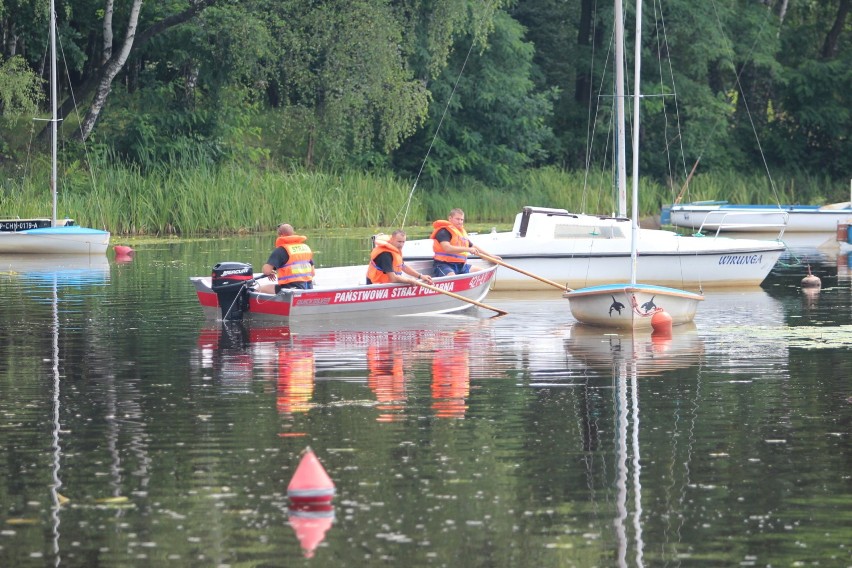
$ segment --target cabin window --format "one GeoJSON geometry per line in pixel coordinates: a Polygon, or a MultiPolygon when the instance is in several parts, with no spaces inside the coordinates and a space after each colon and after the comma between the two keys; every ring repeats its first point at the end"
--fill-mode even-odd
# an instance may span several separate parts
{"type": "Polygon", "coordinates": [[[584,238],[599,238],[603,239],[624,238],[624,235],[619,227],[605,226],[561,224],[557,224],[554,228],[554,238],[561,239],[584,238]]]}

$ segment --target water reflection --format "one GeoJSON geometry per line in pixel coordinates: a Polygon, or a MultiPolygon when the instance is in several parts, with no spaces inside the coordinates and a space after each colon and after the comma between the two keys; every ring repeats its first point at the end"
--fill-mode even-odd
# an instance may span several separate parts
{"type": "Polygon", "coordinates": [[[817,309],[820,292],[821,291],[819,287],[801,288],[802,303],[805,310],[812,310],[817,309]]]}
{"type": "Polygon", "coordinates": [[[577,323],[572,326],[570,336],[566,341],[567,348],[571,356],[587,367],[609,369],[614,361],[628,361],[640,376],[654,376],[666,371],[685,368],[698,364],[704,352],[704,344],[694,323],[676,326],[670,335],[648,333],[614,333],[577,323]]]}
{"type": "Polygon", "coordinates": [[[325,538],[327,532],[334,523],[335,515],[334,505],[328,504],[316,504],[314,505],[289,505],[288,510],[288,521],[294,532],[299,543],[305,558],[313,558],[316,549],[325,538]]]}
{"type": "Polygon", "coordinates": [[[837,263],[837,274],[839,283],[844,283],[849,284],[852,280],[852,253],[844,252],[838,256],[837,263]]]}
{"type": "MultiPolygon", "coordinates": [[[[612,413],[615,436],[613,442],[613,461],[615,468],[610,481],[615,490],[613,527],[615,546],[615,564],[620,567],[645,565],[644,518],[642,476],[643,462],[640,445],[640,394],[644,389],[646,396],[659,387],[655,381],[672,372],[680,372],[701,365],[704,354],[704,343],[694,325],[677,326],[671,335],[662,336],[649,333],[615,333],[577,323],[572,326],[570,336],[565,341],[567,350],[573,360],[609,378],[612,391],[612,413]]],[[[590,422],[583,431],[598,433],[599,423],[586,412],[584,421],[590,422]]],[[[598,444],[589,440],[583,443],[587,451],[598,451],[598,444]]],[[[665,460],[659,451],[651,458],[652,462],[665,460]]],[[[687,470],[690,466],[688,462],[683,464],[687,470]]],[[[672,448],[672,462],[676,451],[672,448]]]]}
{"type": "MultiPolygon", "coordinates": [[[[251,246],[232,238],[221,243],[166,243],[145,248],[131,264],[75,267],[109,285],[61,285],[68,275],[40,276],[0,264],[0,286],[6,302],[0,314],[0,479],[4,517],[0,546],[1,566],[60,565],[278,565],[288,561],[368,565],[384,562],[413,566],[477,564],[486,549],[490,566],[743,564],[775,565],[846,558],[847,531],[835,521],[838,506],[849,502],[849,334],[852,288],[847,256],[818,268],[824,287],[811,305],[797,286],[806,269],[775,273],[763,289],[708,292],[693,328],[673,329],[673,337],[623,336],[576,326],[559,293],[494,293],[487,300],[510,314],[493,320],[475,310],[459,318],[425,318],[393,328],[381,320],[341,326],[227,327],[202,325],[186,276],[204,271],[221,258],[253,258],[251,246]],[[283,490],[306,440],[324,451],[341,495],[331,529],[301,530],[308,521],[290,508],[283,490]]],[[[262,263],[271,244],[265,240],[256,255],[262,263]]],[[[41,260],[26,268],[43,273],[41,260]]]]}
{"type": "Polygon", "coordinates": [[[110,280],[110,266],[107,257],[102,255],[53,255],[41,257],[30,255],[0,255],[0,275],[17,281],[35,294],[27,295],[39,297],[39,290],[50,292],[54,282],[60,287],[70,287],[106,285],[110,280]]]}
{"type": "Polygon", "coordinates": [[[464,329],[444,338],[452,345],[436,349],[432,361],[432,408],[438,418],[464,418],[467,407],[467,401],[470,391],[470,335],[464,329]]]}
{"type": "Polygon", "coordinates": [[[392,422],[404,419],[403,411],[407,397],[405,371],[403,358],[406,350],[395,342],[388,341],[385,345],[370,345],[367,350],[368,375],[367,384],[374,394],[378,403],[376,407],[380,413],[376,420],[382,422],[392,422]]]}
{"type": "Polygon", "coordinates": [[[465,418],[470,390],[472,345],[481,354],[487,354],[492,341],[489,320],[459,315],[390,318],[387,322],[347,322],[336,329],[328,329],[327,324],[286,326],[267,325],[249,322],[208,322],[199,330],[196,361],[205,380],[213,381],[224,393],[252,393],[255,379],[261,378],[275,385],[276,409],[283,416],[306,413],[316,406],[314,396],[317,380],[334,380],[365,384],[372,393],[377,422],[394,422],[407,419],[408,384],[416,365],[423,360],[431,370],[430,392],[434,417],[448,419],[465,418]]]}
{"type": "Polygon", "coordinates": [[[51,531],[53,539],[53,550],[56,560],[56,567],[61,563],[60,548],[60,507],[65,499],[59,492],[62,485],[60,474],[60,458],[62,449],[60,438],[61,427],[60,414],[60,383],[59,360],[59,328],[60,324],[59,315],[58,278],[54,276],[51,289],[52,311],[51,316],[52,356],[53,392],[53,408],[51,440],[52,460],[52,482],[50,486],[51,504],[51,531]]]}
{"type": "Polygon", "coordinates": [[[81,293],[94,286],[103,286],[109,282],[109,264],[105,256],[56,256],[37,258],[28,256],[0,255],[0,274],[16,282],[25,296],[39,304],[49,304],[48,328],[50,340],[48,356],[44,361],[49,362],[51,411],[50,420],[50,482],[49,486],[50,504],[49,508],[51,547],[54,566],[62,564],[61,545],[61,509],[69,500],[60,492],[63,488],[62,467],[63,444],[62,435],[69,433],[63,429],[62,414],[63,393],[62,388],[64,374],[61,364],[62,335],[62,305],[77,302],[81,293]]]}

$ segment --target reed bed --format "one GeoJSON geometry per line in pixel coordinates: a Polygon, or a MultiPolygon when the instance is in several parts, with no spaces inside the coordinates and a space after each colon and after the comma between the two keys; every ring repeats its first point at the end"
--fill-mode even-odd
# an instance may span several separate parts
{"type": "MultiPolygon", "coordinates": [[[[520,172],[509,187],[491,188],[475,180],[464,179],[417,187],[412,193],[412,183],[389,172],[281,170],[237,164],[215,165],[199,160],[173,166],[159,165],[136,166],[118,165],[115,160],[97,159],[90,170],[74,162],[59,171],[59,217],[73,217],[79,224],[107,229],[117,235],[166,235],[199,236],[270,231],[281,222],[288,222],[300,229],[342,228],[368,228],[383,232],[402,226],[428,226],[434,219],[445,218],[450,208],[463,207],[471,224],[509,224],[524,205],[561,208],[576,212],[613,214],[614,190],[611,177],[544,168],[520,172]]],[[[825,193],[818,189],[831,186],[826,180],[788,180],[770,185],[764,178],[731,174],[704,175],[695,176],[683,200],[726,200],[737,203],[826,202],[825,193]]],[[[0,217],[33,217],[50,215],[47,163],[37,163],[25,178],[4,175],[0,181],[0,217]]],[[[676,191],[643,178],[640,190],[640,216],[657,215],[661,205],[674,201],[676,191]]]]}

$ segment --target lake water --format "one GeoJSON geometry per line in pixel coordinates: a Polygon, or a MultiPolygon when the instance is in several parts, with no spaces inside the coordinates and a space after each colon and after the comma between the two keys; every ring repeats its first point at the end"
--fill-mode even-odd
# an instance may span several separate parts
{"type": "MultiPolygon", "coordinates": [[[[205,322],[187,277],[206,273],[221,260],[263,263],[271,244],[269,236],[139,246],[131,262],[77,263],[0,259],[0,444],[0,566],[482,566],[852,566],[852,271],[847,255],[805,243],[783,258],[763,287],[742,291],[707,291],[694,325],[675,329],[670,340],[608,333],[575,325],[560,292],[492,293],[485,301],[510,313],[500,319],[479,308],[457,315],[328,325],[256,327],[205,322]],[[306,445],[312,448],[337,486],[332,510],[308,514],[290,509],[286,489],[306,445]],[[803,262],[823,279],[817,294],[802,292],[803,262]]],[[[310,240],[324,265],[362,262],[368,253],[365,239],[330,238],[310,240]]]]}

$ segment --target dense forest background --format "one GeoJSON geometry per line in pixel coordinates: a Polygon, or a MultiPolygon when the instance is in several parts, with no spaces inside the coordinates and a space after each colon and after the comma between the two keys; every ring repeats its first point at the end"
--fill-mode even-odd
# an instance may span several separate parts
{"type": "MultiPolygon", "coordinates": [[[[175,0],[56,0],[61,67],[60,87],[63,151],[74,152],[76,139],[111,160],[146,172],[164,164],[238,164],[281,170],[389,172],[436,192],[465,180],[510,192],[530,170],[609,171],[612,151],[613,5],[595,0],[175,0]]],[[[819,180],[822,198],[848,185],[852,170],[852,51],[849,13],[851,0],[645,0],[643,37],[642,173],[677,192],[690,176],[718,172],[768,173],[779,178],[819,180]]],[[[46,116],[49,0],[0,0],[0,154],[4,170],[26,160],[34,141],[45,142],[45,122],[30,121],[33,115],[46,116]]],[[[626,1],[627,69],[632,74],[634,2],[626,1]]]]}

